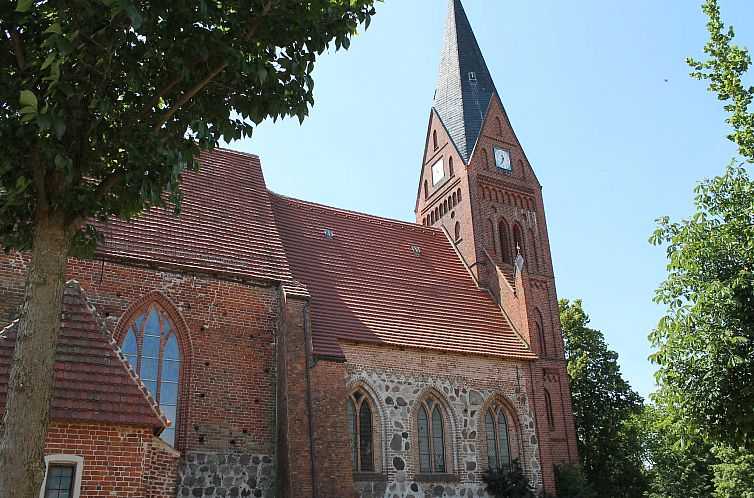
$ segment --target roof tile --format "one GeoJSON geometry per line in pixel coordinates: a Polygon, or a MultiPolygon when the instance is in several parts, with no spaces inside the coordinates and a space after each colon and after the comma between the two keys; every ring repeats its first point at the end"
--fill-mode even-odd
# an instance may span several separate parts
{"type": "Polygon", "coordinates": [[[518,358],[535,358],[528,347],[515,333],[488,293],[477,287],[443,232],[439,229],[341,210],[289,198],[271,193],[272,207],[293,277],[305,285],[311,296],[312,341],[315,353],[323,356],[343,357],[338,340],[380,343],[470,353],[478,353],[518,358]],[[415,246],[420,249],[419,256],[411,249],[415,246]],[[331,238],[325,234],[325,229],[332,232],[331,238]]]}
{"type": "MultiPolygon", "coordinates": [[[[117,346],[77,283],[71,282],[65,286],[63,313],[56,352],[55,371],[51,417],[60,420],[81,420],[108,423],[123,423],[151,427],[159,431],[165,428],[168,422],[117,346]]],[[[4,413],[8,380],[17,334],[17,320],[0,332],[0,414],[4,413]]]]}

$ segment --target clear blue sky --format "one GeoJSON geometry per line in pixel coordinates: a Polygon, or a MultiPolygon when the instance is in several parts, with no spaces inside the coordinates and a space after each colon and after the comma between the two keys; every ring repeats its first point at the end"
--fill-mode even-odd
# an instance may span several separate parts
{"type": "MultiPolygon", "coordinates": [[[[702,82],[690,79],[684,58],[699,55],[708,35],[699,0],[561,1],[464,0],[464,5],[510,119],[543,187],[559,297],[582,298],[593,327],[603,330],[610,346],[619,353],[623,374],[643,396],[654,390],[653,366],[646,360],[651,350],[646,337],[664,310],[651,302],[657,284],[664,278],[665,251],[647,244],[656,217],[667,214],[676,219],[692,213],[692,189],[701,178],[721,173],[736,151],[724,137],[728,131],[720,105],[702,82]]],[[[439,61],[447,0],[389,0],[377,5],[378,13],[369,29],[354,40],[349,51],[325,54],[315,71],[315,106],[303,126],[295,120],[262,123],[251,140],[234,142],[230,147],[260,155],[268,186],[274,191],[299,198],[387,217],[412,221],[418,177],[439,61]]],[[[725,20],[736,26],[740,44],[754,48],[754,3],[750,0],[720,0],[725,20]]]]}

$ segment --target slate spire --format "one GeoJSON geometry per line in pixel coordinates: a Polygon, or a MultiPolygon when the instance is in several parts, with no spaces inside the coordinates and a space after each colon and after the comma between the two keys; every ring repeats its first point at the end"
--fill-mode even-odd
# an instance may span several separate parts
{"type": "Polygon", "coordinates": [[[450,0],[445,30],[439,74],[433,106],[438,114],[465,162],[468,163],[480,133],[492,96],[498,94],[460,0],[450,0]]]}

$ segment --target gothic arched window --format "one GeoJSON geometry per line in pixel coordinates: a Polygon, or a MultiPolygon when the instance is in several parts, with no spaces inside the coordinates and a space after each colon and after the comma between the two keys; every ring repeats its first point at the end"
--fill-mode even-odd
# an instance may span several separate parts
{"type": "Polygon", "coordinates": [[[555,430],[555,422],[553,408],[550,394],[545,388],[544,390],[545,406],[548,425],[550,430],[555,430]]]}
{"type": "Polygon", "coordinates": [[[449,174],[451,177],[454,176],[454,162],[453,157],[450,157],[449,160],[449,174]]]}
{"type": "Polygon", "coordinates": [[[500,243],[501,250],[500,255],[504,263],[513,264],[514,259],[511,255],[510,251],[510,247],[508,227],[505,220],[501,219],[498,227],[500,243]]]}
{"type": "Polygon", "coordinates": [[[417,427],[419,454],[419,467],[421,473],[446,473],[445,424],[441,406],[435,399],[430,397],[421,403],[417,415],[417,427]]]}
{"type": "Polygon", "coordinates": [[[347,404],[349,422],[352,460],[352,467],[354,472],[374,472],[374,451],[373,420],[372,409],[366,395],[361,390],[357,390],[348,397],[347,404]]]}
{"type": "Polygon", "coordinates": [[[461,237],[461,227],[459,222],[456,222],[455,225],[454,229],[454,233],[455,241],[459,241],[461,237]]]}
{"type": "Polygon", "coordinates": [[[158,304],[152,303],[129,324],[122,346],[122,350],[131,365],[136,371],[164,413],[171,422],[171,426],[165,429],[160,437],[174,447],[177,419],[177,412],[181,364],[181,355],[175,326],[171,322],[166,313],[158,304]]]}
{"type": "Polygon", "coordinates": [[[508,428],[508,421],[505,412],[498,403],[494,402],[487,411],[485,415],[485,429],[488,461],[489,467],[494,468],[508,466],[511,462],[511,457],[508,428]]]}

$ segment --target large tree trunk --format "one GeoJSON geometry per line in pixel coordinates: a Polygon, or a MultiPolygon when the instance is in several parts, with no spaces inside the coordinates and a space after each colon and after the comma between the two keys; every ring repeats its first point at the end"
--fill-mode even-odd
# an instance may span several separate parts
{"type": "Polygon", "coordinates": [[[9,378],[6,410],[0,430],[0,497],[29,498],[38,498],[44,475],[44,444],[49,425],[54,373],[55,352],[62,312],[62,301],[65,284],[67,257],[71,242],[70,232],[58,216],[37,221],[33,242],[31,258],[26,277],[25,296],[17,328],[17,339],[12,366],[9,378]]]}

